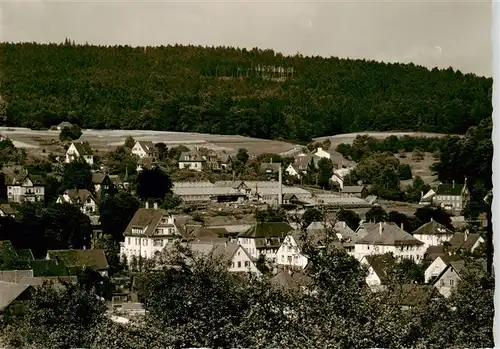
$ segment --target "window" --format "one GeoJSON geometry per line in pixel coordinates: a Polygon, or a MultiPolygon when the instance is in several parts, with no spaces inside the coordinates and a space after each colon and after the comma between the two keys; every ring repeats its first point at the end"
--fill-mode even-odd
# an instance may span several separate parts
{"type": "Polygon", "coordinates": [[[127,239],[127,243],[129,246],[131,242],[130,241],[130,237],[128,237],[127,239]]]}
{"type": "Polygon", "coordinates": [[[163,240],[161,239],[155,239],[153,243],[153,246],[163,246],[163,240]]]}
{"type": "Polygon", "coordinates": [[[454,280],[449,280],[449,284],[451,288],[452,287],[454,286],[454,280]]]}
{"type": "Polygon", "coordinates": [[[148,240],[147,239],[143,239],[143,246],[147,246],[148,244],[148,240]]]}
{"type": "Polygon", "coordinates": [[[440,286],[444,286],[445,282],[444,284],[444,280],[440,280],[440,286]]]}
{"type": "Polygon", "coordinates": [[[232,262],[231,267],[234,268],[235,266],[235,262],[232,262]]]}
{"type": "Polygon", "coordinates": [[[250,266],[250,262],[249,261],[245,261],[244,263],[245,267],[249,267],[250,266]]]}
{"type": "Polygon", "coordinates": [[[284,262],[284,255],[281,255],[281,261],[284,262]]]}
{"type": "Polygon", "coordinates": [[[287,259],[289,264],[290,263],[292,262],[292,256],[288,256],[287,259]]]}
{"type": "Polygon", "coordinates": [[[241,268],[241,261],[238,261],[237,264],[238,268],[241,268]]]}

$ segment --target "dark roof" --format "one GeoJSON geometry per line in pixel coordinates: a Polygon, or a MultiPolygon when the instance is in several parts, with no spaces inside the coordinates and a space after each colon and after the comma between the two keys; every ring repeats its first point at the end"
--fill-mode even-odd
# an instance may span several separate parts
{"type": "Polygon", "coordinates": [[[474,245],[481,237],[480,234],[474,233],[462,233],[458,232],[453,235],[453,236],[449,242],[448,240],[448,243],[451,247],[452,250],[456,250],[460,249],[465,250],[471,250],[474,245]]]}
{"type": "Polygon", "coordinates": [[[287,194],[283,194],[283,200],[290,200],[295,198],[296,200],[297,198],[298,197],[294,194],[292,193],[285,193],[287,194]]]}
{"type": "Polygon", "coordinates": [[[65,276],[69,275],[68,270],[64,262],[65,261],[60,261],[43,259],[41,260],[34,260],[29,263],[33,271],[33,277],[44,277],[61,276],[65,276]]]}
{"type": "Polygon", "coordinates": [[[304,171],[307,170],[309,164],[313,159],[313,163],[317,166],[318,163],[321,158],[315,155],[311,154],[307,154],[307,155],[298,156],[294,158],[294,162],[293,165],[296,170],[304,171]]]}
{"type": "Polygon", "coordinates": [[[20,280],[25,277],[32,277],[34,274],[33,270],[3,270],[5,271],[0,271],[0,281],[5,282],[11,282],[16,283],[20,280]]]}
{"type": "Polygon", "coordinates": [[[341,192],[344,193],[361,193],[365,187],[366,186],[344,186],[341,192]]]}
{"type": "Polygon", "coordinates": [[[43,178],[40,176],[28,174],[26,171],[22,171],[21,173],[13,175],[11,174],[6,174],[6,184],[9,185],[22,185],[23,182],[27,179],[29,179],[33,184],[34,185],[42,185],[43,183],[43,178]]]}
{"type": "Polygon", "coordinates": [[[418,234],[422,235],[448,235],[453,234],[455,233],[443,225],[433,220],[429,221],[431,222],[426,223],[417,229],[411,234],[414,235],[418,234]]]}
{"type": "Polygon", "coordinates": [[[87,249],[85,250],[49,250],[46,255],[51,259],[55,259],[63,261],[69,268],[76,267],[89,267],[94,268],[98,270],[104,270],[109,268],[109,266],[103,249],[87,249]]]}
{"type": "Polygon", "coordinates": [[[376,274],[379,278],[382,284],[386,284],[388,281],[388,271],[393,267],[395,262],[395,258],[388,255],[368,255],[364,257],[369,265],[370,265],[376,274]]]}
{"type": "Polygon", "coordinates": [[[86,202],[88,198],[90,198],[95,202],[97,201],[96,200],[92,193],[89,190],[85,189],[69,189],[64,192],[64,193],[70,197],[73,203],[77,204],[86,202]]]}
{"type": "Polygon", "coordinates": [[[289,232],[294,229],[287,223],[283,222],[264,222],[262,223],[257,223],[244,232],[239,234],[238,237],[259,238],[282,237],[286,236],[289,232]]]}
{"type": "Polygon", "coordinates": [[[462,189],[463,191],[464,185],[462,184],[442,184],[438,187],[436,195],[441,195],[460,196],[462,193],[462,189]]]}
{"type": "Polygon", "coordinates": [[[78,152],[79,155],[92,155],[93,153],[91,148],[88,142],[73,142],[73,144],[78,152]]]}
{"type": "Polygon", "coordinates": [[[93,172],[92,175],[92,183],[95,184],[102,184],[106,179],[110,180],[108,175],[104,173],[100,172],[93,172]]]}
{"type": "Polygon", "coordinates": [[[162,209],[146,208],[139,208],[134,215],[131,220],[125,231],[125,234],[132,234],[132,228],[140,228],[142,229],[147,227],[146,231],[143,233],[147,236],[154,235],[155,230],[161,220],[163,216],[169,216],[168,212],[162,209]]]}
{"type": "Polygon", "coordinates": [[[205,241],[203,242],[221,241],[225,241],[225,239],[221,237],[215,232],[213,230],[209,229],[200,226],[198,227],[194,227],[194,228],[189,234],[189,238],[193,240],[194,242],[198,242],[205,241]]]}
{"type": "Polygon", "coordinates": [[[405,284],[392,290],[386,292],[390,292],[387,299],[387,303],[397,303],[402,306],[415,306],[423,304],[428,304],[433,298],[440,297],[437,290],[434,286],[430,285],[405,284]]]}
{"type": "Polygon", "coordinates": [[[312,279],[308,276],[302,271],[295,271],[297,272],[284,270],[274,276],[271,280],[272,283],[287,290],[297,291],[301,289],[301,287],[306,287],[312,284],[312,279]]]}
{"type": "Polygon", "coordinates": [[[447,254],[446,253],[443,245],[440,246],[429,246],[426,251],[425,254],[425,259],[433,261],[434,260],[439,256],[443,256],[447,254]]]}
{"type": "Polygon", "coordinates": [[[17,255],[20,259],[25,260],[31,261],[34,260],[34,256],[31,249],[19,249],[17,250],[16,251],[17,255]]]}
{"type": "Polygon", "coordinates": [[[137,141],[145,152],[149,154],[152,153],[156,152],[156,149],[153,142],[151,141],[137,141]]]}
{"type": "Polygon", "coordinates": [[[372,227],[365,226],[366,231],[366,235],[360,238],[355,242],[360,244],[381,245],[423,245],[423,242],[415,238],[410,234],[405,231],[392,222],[381,222],[372,227]]]}
{"type": "Polygon", "coordinates": [[[261,171],[265,171],[269,170],[274,171],[278,171],[281,165],[281,163],[262,163],[260,166],[261,171]]]}
{"type": "Polygon", "coordinates": [[[15,250],[10,240],[1,240],[0,243],[0,258],[2,258],[2,250],[5,249],[6,249],[13,253],[17,255],[15,250]]]}
{"type": "MultiPolygon", "coordinates": [[[[437,284],[438,282],[445,273],[450,269],[454,270],[457,275],[461,278],[464,271],[469,270],[471,266],[468,262],[462,259],[457,259],[459,260],[454,260],[447,264],[446,268],[444,268],[440,275],[434,280],[433,285],[437,284]]],[[[475,270],[475,272],[479,272],[480,273],[486,271],[486,262],[487,261],[483,260],[479,263],[479,270],[475,270]]],[[[472,264],[475,268],[477,265],[472,264]]]]}
{"type": "Polygon", "coordinates": [[[182,152],[179,158],[178,162],[205,162],[205,160],[198,151],[196,151],[192,150],[194,151],[182,152]],[[191,159],[186,159],[186,158],[190,158],[191,159]]]}

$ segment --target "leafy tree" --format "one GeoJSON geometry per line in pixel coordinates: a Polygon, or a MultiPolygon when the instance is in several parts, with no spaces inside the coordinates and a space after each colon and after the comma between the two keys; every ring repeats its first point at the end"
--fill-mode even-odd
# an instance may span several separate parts
{"type": "Polygon", "coordinates": [[[425,183],[420,176],[417,176],[413,181],[412,185],[409,186],[406,191],[405,196],[405,200],[411,202],[418,203],[423,195],[424,195],[430,190],[430,186],[426,184],[425,183]]]}
{"type": "Polygon", "coordinates": [[[266,210],[256,210],[254,214],[255,219],[260,222],[285,222],[287,221],[285,212],[280,208],[274,209],[272,207],[268,206],[266,210]]]}
{"type": "Polygon", "coordinates": [[[67,284],[61,289],[56,288],[53,284],[46,283],[41,287],[35,288],[32,293],[31,298],[23,309],[22,313],[17,316],[10,317],[3,330],[4,337],[9,345],[16,347],[57,348],[61,349],[66,348],[87,347],[91,344],[94,331],[104,323],[106,307],[103,301],[97,298],[95,294],[86,292],[75,285],[67,284]]]}
{"type": "Polygon", "coordinates": [[[74,125],[70,127],[63,127],[59,135],[59,136],[60,141],[69,141],[76,140],[80,138],[82,134],[82,132],[79,126],[75,125],[74,125]]]}
{"type": "Polygon", "coordinates": [[[134,146],[135,145],[135,141],[133,137],[129,135],[130,136],[127,136],[124,142],[124,148],[131,150],[134,146]]]}
{"type": "Polygon", "coordinates": [[[46,245],[48,249],[81,249],[90,245],[90,239],[92,232],[91,224],[89,217],[82,213],[77,207],[67,203],[61,204],[54,204],[43,211],[42,219],[42,225],[45,229],[44,237],[46,240],[46,245]]]}
{"type": "Polygon", "coordinates": [[[402,213],[394,211],[390,211],[388,215],[388,221],[396,224],[399,226],[403,225],[403,229],[406,231],[411,233],[420,227],[422,224],[418,218],[414,217],[409,217],[406,215],[402,213]]]}
{"type": "Polygon", "coordinates": [[[401,180],[405,180],[412,179],[412,173],[411,168],[409,164],[400,164],[398,168],[399,179],[401,180]]]}
{"type": "Polygon", "coordinates": [[[0,202],[6,202],[7,200],[7,191],[6,178],[4,173],[2,172],[0,172],[0,202]]]}
{"type": "Polygon", "coordinates": [[[450,216],[445,210],[440,207],[436,208],[430,207],[422,207],[417,209],[414,215],[424,224],[431,221],[431,219],[447,227],[452,230],[454,230],[451,220],[450,216]]]}
{"type": "Polygon", "coordinates": [[[95,249],[101,249],[105,251],[106,258],[110,267],[110,275],[119,270],[120,266],[120,248],[118,243],[112,235],[107,234],[102,236],[101,236],[94,240],[93,247],[95,249]]]}
{"type": "Polygon", "coordinates": [[[358,214],[357,214],[353,211],[352,210],[340,209],[337,214],[337,220],[346,222],[346,223],[351,229],[355,231],[358,228],[360,220],[361,220],[358,214]]]}
{"type": "Polygon", "coordinates": [[[162,142],[158,142],[160,143],[155,143],[155,147],[158,153],[158,157],[160,161],[164,161],[167,157],[168,153],[168,150],[166,144],[162,142]]]}
{"type": "Polygon", "coordinates": [[[91,168],[89,164],[83,160],[78,159],[75,161],[73,161],[64,165],[62,176],[62,182],[61,184],[63,189],[86,189],[92,192],[94,191],[92,180],[92,175],[91,168]]]}
{"type": "Polygon", "coordinates": [[[139,209],[140,205],[139,201],[132,195],[126,192],[119,192],[116,196],[106,196],[101,202],[99,207],[100,219],[100,223],[104,234],[112,236],[115,242],[123,241],[123,233],[137,210],[139,209]]]}
{"type": "Polygon", "coordinates": [[[378,206],[373,206],[365,215],[366,221],[378,223],[379,222],[387,222],[389,217],[387,213],[382,207],[378,206]]]}
{"type": "Polygon", "coordinates": [[[306,228],[313,222],[318,221],[323,221],[324,217],[322,212],[315,208],[309,208],[304,211],[304,212],[302,216],[303,227],[306,228]]]}
{"type": "Polygon", "coordinates": [[[174,194],[168,193],[168,195],[167,193],[163,202],[163,208],[167,210],[172,210],[178,207],[182,203],[182,199],[178,196],[174,194]]]}
{"type": "Polygon", "coordinates": [[[322,188],[326,189],[330,188],[330,181],[333,174],[333,165],[329,159],[328,159],[323,158],[318,161],[318,183],[322,188]]]}
{"type": "Polygon", "coordinates": [[[236,156],[236,160],[243,164],[243,165],[246,164],[249,158],[248,150],[244,148],[240,148],[237,153],[236,156]]]}
{"type": "Polygon", "coordinates": [[[156,199],[163,200],[167,194],[172,193],[173,184],[169,176],[163,171],[157,167],[153,167],[155,168],[142,170],[137,177],[137,193],[139,197],[143,200],[152,199],[156,199]]]}

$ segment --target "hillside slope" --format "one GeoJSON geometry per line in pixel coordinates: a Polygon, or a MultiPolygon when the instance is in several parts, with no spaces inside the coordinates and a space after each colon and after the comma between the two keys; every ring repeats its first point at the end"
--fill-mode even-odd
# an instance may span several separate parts
{"type": "Polygon", "coordinates": [[[1,94],[8,103],[6,126],[47,127],[67,119],[87,128],[143,129],[242,135],[251,137],[308,141],[312,138],[348,132],[398,130],[449,133],[464,133],[468,127],[491,115],[491,95],[492,79],[462,74],[451,69],[439,71],[411,65],[374,63],[369,61],[295,56],[285,57],[270,50],[242,50],[230,48],[209,48],[186,46],[135,48],[131,47],[75,46],[68,43],[43,45],[29,43],[19,44],[0,44],[1,94]]]}

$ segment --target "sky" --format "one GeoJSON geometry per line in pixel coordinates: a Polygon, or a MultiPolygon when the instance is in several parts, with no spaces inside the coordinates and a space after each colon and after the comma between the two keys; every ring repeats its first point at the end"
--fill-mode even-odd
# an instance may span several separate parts
{"type": "Polygon", "coordinates": [[[492,1],[469,0],[425,1],[414,0],[380,1],[367,0],[321,1],[259,1],[255,0],[211,1],[141,1],[56,1],[0,0],[0,40],[10,42],[62,42],[67,36],[78,43],[113,45],[117,44],[137,46],[179,44],[270,48],[287,55],[299,52],[304,55],[335,56],[345,58],[362,58],[388,62],[412,63],[428,67],[453,68],[463,72],[486,76],[492,76],[492,1]]]}

